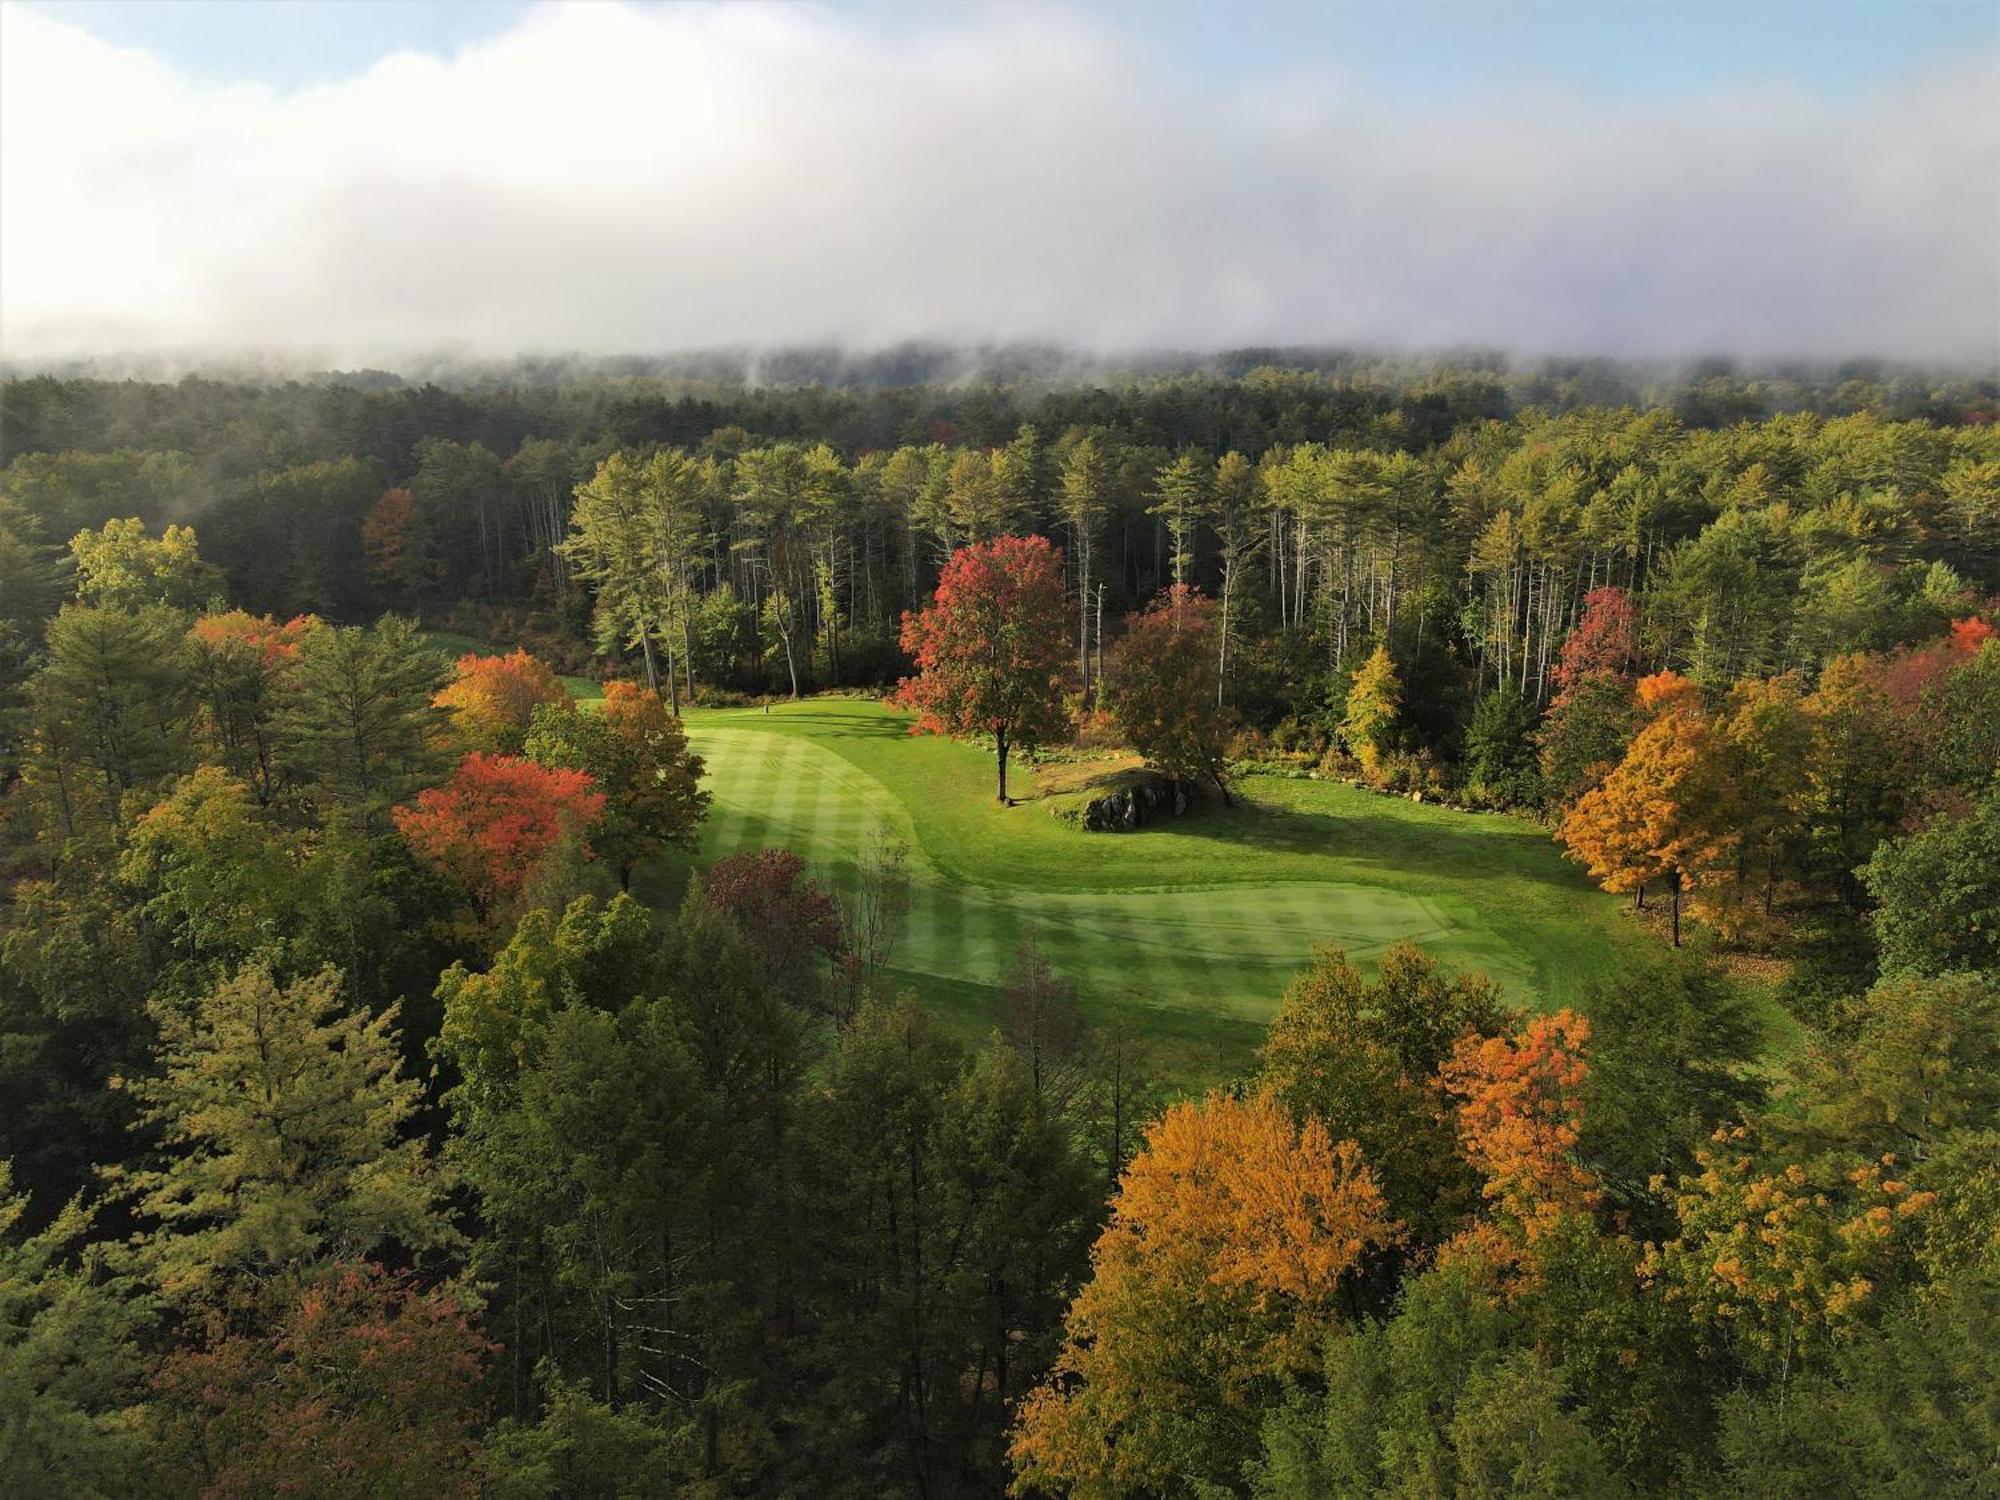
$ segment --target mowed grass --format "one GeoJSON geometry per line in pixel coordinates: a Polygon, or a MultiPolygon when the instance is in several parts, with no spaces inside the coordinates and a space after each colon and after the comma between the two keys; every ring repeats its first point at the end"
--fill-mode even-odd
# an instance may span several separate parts
{"type": "Polygon", "coordinates": [[[705,758],[713,802],[699,853],[652,870],[641,891],[670,901],[691,868],[743,850],[789,848],[808,860],[824,883],[851,890],[860,854],[880,830],[908,845],[914,904],[890,963],[897,980],[915,988],[955,1032],[982,1035],[1001,1015],[999,979],[1022,941],[1031,939],[1080,993],[1090,1016],[1127,1012],[1157,1042],[1164,1070],[1188,1085],[1225,1078],[1247,1063],[1290,978],[1328,943],[1367,965],[1398,939],[1411,938],[1454,966],[1486,972],[1523,1006],[1563,1005],[1625,945],[1645,940],[1532,823],[1391,800],[1334,783],[1248,777],[1234,809],[1212,807],[1132,833],[1090,833],[1050,815],[1026,766],[1009,777],[1019,804],[1003,808],[994,800],[992,755],[978,747],[909,733],[909,717],[859,699],[816,699],[758,709],[691,711],[686,720],[693,745],[705,758]]]}

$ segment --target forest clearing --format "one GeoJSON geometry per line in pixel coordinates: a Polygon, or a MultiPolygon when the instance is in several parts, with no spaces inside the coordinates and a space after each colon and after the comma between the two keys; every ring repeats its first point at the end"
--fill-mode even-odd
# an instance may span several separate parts
{"type": "Polygon", "coordinates": [[[1031,780],[1022,778],[1017,806],[1001,808],[989,795],[989,754],[946,738],[910,736],[910,717],[864,699],[820,698],[759,709],[690,710],[685,720],[714,796],[698,855],[669,857],[638,888],[657,903],[676,899],[689,869],[747,850],[785,848],[804,856],[823,885],[852,892],[866,851],[881,832],[907,847],[912,906],[886,963],[893,977],[915,989],[948,1028],[975,1042],[1000,1019],[1000,978],[1026,940],[1075,985],[1093,1021],[1126,1012],[1157,1045],[1167,1071],[1196,1082],[1225,1076],[1248,1061],[1289,980],[1329,943],[1365,968],[1397,939],[1414,939],[1449,965],[1490,975],[1513,1000],[1542,1009],[1570,1001],[1606,943],[1630,942],[1638,930],[1563,857],[1545,831],[1522,819],[1413,804],[1333,782],[1249,776],[1233,810],[1207,804],[1181,818],[1128,833],[1088,833],[1048,815],[1031,780]]]}

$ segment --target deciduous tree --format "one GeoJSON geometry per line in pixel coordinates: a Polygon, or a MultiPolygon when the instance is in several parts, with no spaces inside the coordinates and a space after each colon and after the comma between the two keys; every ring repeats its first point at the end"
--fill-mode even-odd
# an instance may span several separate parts
{"type": "Polygon", "coordinates": [[[203,607],[222,591],[222,573],[201,559],[192,527],[167,525],[158,540],[149,537],[144,522],[134,517],[106,522],[100,530],[79,532],[69,544],[76,571],[76,597],[85,606],[134,611],[156,606],[189,612],[203,607]]]}
{"type": "Polygon", "coordinates": [[[340,1264],[296,1293],[270,1332],[228,1334],[169,1354],[154,1376],[151,1421],[159,1443],[153,1472],[164,1493],[213,1500],[249,1500],[279,1494],[334,1500],[363,1494],[401,1500],[478,1495],[476,1430],[484,1414],[481,1384],[492,1349],[455,1296],[363,1261],[340,1264]]]}
{"type": "Polygon", "coordinates": [[[1095,1500],[1143,1492],[1190,1497],[1234,1483],[1254,1450],[1263,1411],[1275,1402],[1286,1378],[1310,1368],[1322,1338],[1338,1321],[1343,1284],[1363,1257],[1397,1238],[1371,1171],[1352,1142],[1334,1143],[1317,1120],[1298,1125],[1274,1095],[1245,1101],[1221,1096],[1176,1105],[1155,1125],[1119,1184],[1109,1224],[1092,1252],[1093,1274],[1070,1308],[1064,1344],[1051,1379],[1023,1403],[1012,1447],[1020,1493],[1052,1488],[1095,1500]]]}
{"type": "Polygon", "coordinates": [[[630,682],[615,681],[605,684],[605,696],[597,712],[578,712],[564,705],[538,705],[523,747],[528,758],[544,766],[588,773],[606,797],[605,816],[592,840],[595,851],[618,868],[621,886],[628,887],[635,863],[669,846],[693,846],[711,797],[700,785],[705,763],[689,749],[685,731],[658,695],[630,682]]]}
{"type": "Polygon", "coordinates": [[[564,839],[584,837],[604,815],[605,797],[587,772],[547,768],[521,758],[472,752],[444,784],[420,792],[414,802],[393,808],[394,825],[420,857],[454,879],[473,896],[483,913],[491,914],[498,902],[529,885],[545,861],[564,839]]]}
{"type": "Polygon", "coordinates": [[[448,712],[457,738],[466,749],[505,754],[519,754],[535,710],[546,705],[561,710],[573,710],[573,701],[548,665],[525,649],[502,655],[465,654],[456,661],[453,678],[435,696],[433,705],[448,712]]]}
{"type": "Polygon", "coordinates": [[[1218,663],[1215,604],[1185,585],[1176,585],[1144,612],[1127,617],[1126,632],[1116,651],[1109,686],[1110,707],[1125,738],[1151,765],[1177,779],[1210,781],[1227,804],[1226,757],[1233,718],[1218,705],[1214,684],[1218,663]]]}
{"type": "Polygon", "coordinates": [[[1638,695],[1641,713],[1649,715],[1616,768],[1568,812],[1556,835],[1608,890],[1642,892],[1650,881],[1665,879],[1671,896],[1671,942],[1679,947],[1682,894],[1692,880],[1732,853],[1734,837],[1723,809],[1728,789],[1720,784],[1721,762],[1692,684],[1672,672],[1644,679],[1638,695]]]}
{"type": "Polygon", "coordinates": [[[1402,706],[1403,689],[1396,667],[1385,646],[1378,644],[1355,674],[1348,688],[1342,725],[1342,738],[1371,778],[1379,772],[1382,755],[1393,745],[1396,725],[1402,706]]]}
{"type": "Polygon", "coordinates": [[[919,729],[963,737],[991,733],[996,740],[998,800],[1007,804],[1007,761],[1011,749],[1033,749],[1066,728],[1062,691],[1064,644],[1060,557],[1044,538],[1006,536],[960,549],[945,567],[932,604],[919,615],[904,615],[902,644],[918,664],[918,676],[903,681],[900,698],[919,712],[919,729]]]}

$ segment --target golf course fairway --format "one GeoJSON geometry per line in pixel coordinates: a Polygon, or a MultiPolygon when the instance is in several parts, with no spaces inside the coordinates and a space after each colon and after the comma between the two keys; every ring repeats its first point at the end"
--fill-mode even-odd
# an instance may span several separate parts
{"type": "Polygon", "coordinates": [[[862,851],[883,834],[907,846],[912,905],[887,964],[896,983],[916,990],[952,1030],[976,1038],[1001,1015],[1000,977],[1023,940],[1032,940],[1061,975],[1076,985],[1087,1016],[1099,1021],[1122,1010],[1154,1041],[1162,1070],[1187,1082],[1223,1077],[1249,1059],[1289,980],[1322,945],[1337,945],[1365,967],[1397,939],[1412,938],[1449,965],[1485,972],[1523,1006],[1559,1006],[1636,933],[1536,825],[1519,819],[1415,804],[1331,782],[1253,775],[1240,782],[1236,808],[1212,805],[1131,833],[1092,833],[1050,815],[1026,766],[1013,777],[1014,807],[995,801],[990,750],[910,731],[911,718],[867,699],[820,698],[762,708],[690,711],[685,721],[713,800],[698,853],[671,860],[645,883],[667,899],[689,871],[736,852],[779,847],[800,854],[823,885],[851,890],[862,851]]]}

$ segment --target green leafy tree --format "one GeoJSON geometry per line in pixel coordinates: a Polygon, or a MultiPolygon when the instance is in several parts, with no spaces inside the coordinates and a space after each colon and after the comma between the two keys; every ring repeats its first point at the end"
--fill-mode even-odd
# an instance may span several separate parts
{"type": "Polygon", "coordinates": [[[1568,808],[1598,786],[1621,761],[1635,725],[1636,716],[1631,685],[1622,678],[1589,678],[1568,690],[1544,718],[1536,737],[1542,782],[1549,800],[1557,808],[1568,808]]]}
{"type": "Polygon", "coordinates": [[[1533,807],[1541,800],[1541,781],[1535,747],[1535,730],[1539,719],[1531,701],[1509,686],[1502,686],[1480,698],[1466,730],[1463,764],[1466,781],[1504,803],[1533,807]]]}
{"type": "Polygon", "coordinates": [[[2000,789],[1984,795],[1964,817],[1941,815],[1917,833],[1880,843],[1862,873],[1862,880],[1877,904],[1872,921],[1885,973],[1940,974],[1955,970],[2000,970],[2000,789]]]}
{"type": "Polygon", "coordinates": [[[1724,1396],[1719,1448],[1724,1473],[1713,1494],[1769,1500],[1808,1494],[1878,1496],[1893,1500],[1978,1496],[1990,1489],[1993,1450],[2000,1436],[2000,1291],[1990,1280],[1966,1280],[1910,1305],[1877,1330],[1868,1330],[1836,1348],[1831,1366],[1765,1391],[1742,1389],[1724,1396]]]}
{"type": "Polygon", "coordinates": [[[67,835],[92,822],[122,825],[126,795],[149,787],[186,764],[194,686],[184,639],[186,621],[174,611],[156,606],[138,612],[73,605],[64,608],[49,626],[46,663],[28,687],[31,726],[27,772],[67,835]]]}
{"type": "Polygon", "coordinates": [[[1182,587],[1188,583],[1188,573],[1194,561],[1194,549],[1197,532],[1210,507],[1213,473],[1205,458],[1190,452],[1182,454],[1156,474],[1149,514],[1161,519],[1167,529],[1173,550],[1170,557],[1173,585],[1182,587]]]}
{"type": "Polygon", "coordinates": [[[1084,701],[1089,702],[1092,682],[1091,661],[1092,582],[1096,543],[1110,511],[1112,489],[1116,479],[1112,465],[1094,436],[1086,434],[1072,445],[1062,466],[1060,509],[1070,537],[1070,549],[1076,565],[1079,630],[1078,639],[1079,675],[1084,701]]]}
{"type": "Polygon", "coordinates": [[[1757,1066],[1764,1049],[1763,1027],[1752,1004],[1704,948],[1654,953],[1621,966],[1588,984],[1580,1006],[1591,1022],[1590,1070],[1584,1084],[1584,1126],[1579,1152],[1612,1203],[1641,1221],[1637,1229],[1661,1238],[1670,1229],[1648,1184],[1656,1175],[1670,1180],[1694,1169],[1696,1148],[1722,1126],[1743,1121],[1762,1103],[1764,1088],[1757,1066]]]}
{"type": "Polygon", "coordinates": [[[74,1198],[43,1228],[27,1231],[28,1198],[14,1192],[10,1163],[0,1158],[0,1492],[27,1500],[98,1500],[137,1493],[133,1478],[146,1451],[136,1415],[144,1359],[137,1339],[144,1308],[123,1279],[108,1271],[90,1211],[74,1198]]]}
{"type": "Polygon", "coordinates": [[[1376,977],[1368,980],[1336,949],[1326,949],[1288,988],[1265,1042],[1258,1078],[1301,1120],[1317,1119],[1338,1138],[1355,1140],[1379,1180],[1387,1208],[1419,1246],[1439,1243],[1476,1201],[1477,1182],[1457,1153],[1454,1105],[1437,1076],[1461,1035],[1490,1036],[1502,1031],[1506,1013],[1494,988],[1480,976],[1454,976],[1412,943],[1398,943],[1385,954],[1376,977]]]}
{"type": "Polygon", "coordinates": [[[1010,1048],[989,1046],[969,1065],[924,1011],[908,999],[863,1010],[832,1061],[826,1093],[805,1119],[805,1140],[820,1143],[812,1158],[812,1222],[825,1227],[812,1244],[828,1321],[815,1362],[831,1373],[822,1394],[829,1457],[883,1489],[936,1492],[961,1475],[997,1476],[1010,1409],[1043,1373],[1052,1357],[1064,1298],[1082,1267],[1091,1218],[1087,1176],[1064,1125],[1038,1105],[1027,1068],[1010,1048]],[[869,1372],[901,1371],[898,1381],[885,1385],[869,1372]]]}

